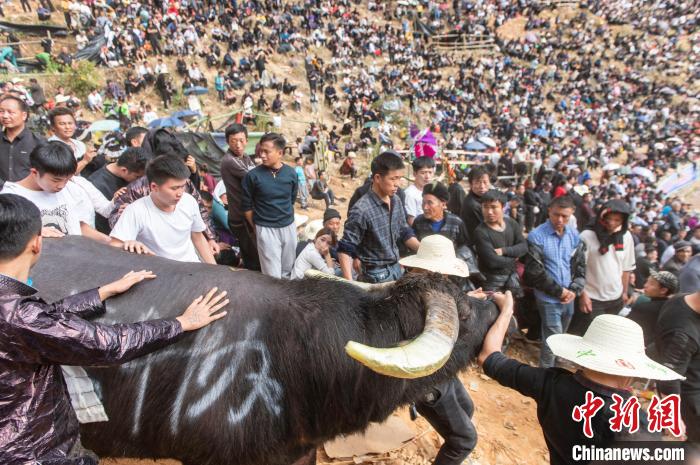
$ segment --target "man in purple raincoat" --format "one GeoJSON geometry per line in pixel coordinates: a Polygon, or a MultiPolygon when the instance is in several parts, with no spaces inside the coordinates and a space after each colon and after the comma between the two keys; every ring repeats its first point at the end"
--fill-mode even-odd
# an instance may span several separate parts
{"type": "Polygon", "coordinates": [[[181,316],[171,320],[156,320],[130,324],[108,325],[90,322],[84,319],[105,313],[104,300],[126,291],[142,280],[156,278],[151,271],[131,272],[115,282],[71,296],[50,305],[38,297],[29,277],[31,267],[38,262],[42,247],[40,211],[32,202],[14,194],[1,194],[0,199],[0,324],[0,463],[4,465],[24,464],[57,465],[98,465],[97,457],[81,446],[78,420],[72,408],[60,365],[102,365],[119,364],[149,353],[176,341],[183,332],[196,330],[224,316],[226,312],[214,313],[228,303],[224,292],[217,294],[214,288],[205,297],[196,299],[181,316]]]}

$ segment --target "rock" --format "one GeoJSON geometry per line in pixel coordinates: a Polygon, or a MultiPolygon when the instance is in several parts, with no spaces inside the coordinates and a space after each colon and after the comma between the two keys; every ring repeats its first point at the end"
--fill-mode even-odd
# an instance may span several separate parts
{"type": "Polygon", "coordinates": [[[491,378],[486,375],[482,373],[482,374],[479,375],[480,378],[484,380],[491,380],[491,378]]]}
{"type": "Polygon", "coordinates": [[[508,421],[505,421],[504,424],[505,429],[516,430],[516,428],[514,424],[508,421]]]}

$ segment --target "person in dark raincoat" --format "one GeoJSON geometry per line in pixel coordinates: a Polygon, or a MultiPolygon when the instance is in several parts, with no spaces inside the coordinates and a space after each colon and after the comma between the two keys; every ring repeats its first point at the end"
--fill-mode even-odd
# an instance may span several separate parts
{"type": "Polygon", "coordinates": [[[151,271],[131,272],[115,282],[71,296],[52,304],[43,301],[31,285],[30,268],[39,261],[42,245],[40,211],[30,200],[11,194],[1,194],[0,199],[0,281],[0,462],[4,465],[24,464],[55,465],[98,465],[98,457],[81,446],[78,420],[72,407],[60,365],[110,365],[122,363],[151,352],[177,341],[183,332],[198,329],[224,316],[226,312],[214,313],[228,303],[224,293],[216,294],[216,289],[195,300],[180,317],[129,324],[106,325],[85,320],[105,312],[104,300],[126,291],[143,280],[156,278],[151,271]]]}

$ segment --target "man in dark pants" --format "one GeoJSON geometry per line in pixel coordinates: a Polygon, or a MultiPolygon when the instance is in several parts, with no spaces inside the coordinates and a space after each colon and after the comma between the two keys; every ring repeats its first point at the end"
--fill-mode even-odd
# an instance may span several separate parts
{"type": "MultiPolygon", "coordinates": [[[[432,465],[461,465],[476,446],[477,432],[471,420],[474,410],[474,404],[459,378],[455,377],[432,388],[423,399],[415,404],[416,409],[445,440],[432,465]]],[[[409,268],[411,273],[434,272],[466,278],[469,274],[468,265],[456,257],[452,240],[440,235],[430,235],[423,239],[416,255],[405,257],[400,263],[409,268]]],[[[474,298],[486,298],[482,291],[474,291],[467,294],[474,298]]]]}
{"type": "Polygon", "coordinates": [[[629,279],[635,268],[634,240],[628,229],[630,206],[619,198],[607,202],[599,214],[596,221],[580,234],[580,239],[586,246],[586,281],[584,289],[579,298],[579,311],[574,313],[569,330],[571,334],[582,335],[596,316],[603,314],[616,314],[626,305],[629,298],[628,293],[629,279]]]}
{"type": "Polygon", "coordinates": [[[477,432],[471,420],[474,410],[474,404],[459,378],[453,378],[433,388],[425,397],[423,401],[416,403],[416,409],[433,427],[443,438],[445,442],[440,449],[432,465],[461,465],[477,444],[477,432]]]}
{"type": "Polygon", "coordinates": [[[228,203],[228,226],[238,240],[242,259],[247,269],[259,271],[260,265],[255,238],[243,215],[241,200],[243,194],[242,185],[242,180],[251,169],[255,168],[255,164],[249,156],[245,154],[245,148],[248,140],[245,126],[238,124],[232,124],[226,128],[225,135],[229,148],[221,163],[221,177],[226,188],[228,203]]]}

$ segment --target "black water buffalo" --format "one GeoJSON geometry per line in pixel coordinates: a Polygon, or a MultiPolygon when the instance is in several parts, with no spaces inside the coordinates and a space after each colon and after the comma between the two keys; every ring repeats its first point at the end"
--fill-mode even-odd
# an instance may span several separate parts
{"type": "MultiPolygon", "coordinates": [[[[344,282],[321,280],[281,281],[252,272],[202,264],[186,264],[150,256],[134,255],[78,237],[46,240],[43,256],[32,275],[36,287],[47,301],[108,282],[131,270],[152,269],[158,279],[142,283],[126,294],[109,300],[107,315],[99,321],[126,322],[178,316],[196,296],[214,285],[229,292],[228,316],[201,331],[186,334],[178,342],[158,352],[118,367],[88,369],[111,421],[81,426],[83,444],[102,456],[158,458],[167,457],[179,459],[186,465],[288,465],[335,436],[364,430],[370,422],[384,421],[396,408],[419,399],[432,386],[455,375],[475,357],[487,329],[498,314],[494,304],[465,297],[450,281],[437,274],[408,276],[389,287],[368,291],[344,282]],[[407,360],[403,370],[435,362],[434,353],[442,342],[424,334],[435,331],[438,339],[448,334],[452,324],[454,333],[441,368],[436,365],[432,374],[409,380],[379,374],[351,358],[344,349],[349,340],[387,349],[413,337],[417,342],[406,353],[426,357],[426,362],[407,360]]],[[[380,349],[375,362],[364,360],[371,366],[385,355],[380,349]]],[[[390,373],[397,368],[384,366],[390,373]]]]}

